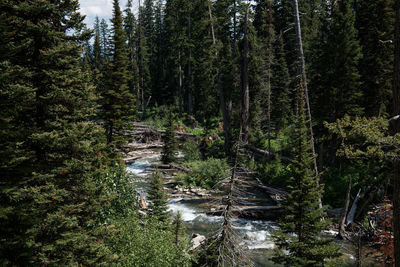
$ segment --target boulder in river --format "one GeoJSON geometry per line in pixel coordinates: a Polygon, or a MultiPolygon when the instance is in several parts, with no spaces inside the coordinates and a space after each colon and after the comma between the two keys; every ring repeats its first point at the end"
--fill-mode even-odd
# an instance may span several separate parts
{"type": "Polygon", "coordinates": [[[202,235],[197,234],[193,234],[192,237],[192,241],[191,239],[192,246],[190,250],[192,251],[198,248],[206,239],[206,237],[202,235]]]}
{"type": "Polygon", "coordinates": [[[255,233],[250,232],[246,232],[244,239],[247,240],[252,241],[257,240],[257,235],[256,237],[255,233]]]}

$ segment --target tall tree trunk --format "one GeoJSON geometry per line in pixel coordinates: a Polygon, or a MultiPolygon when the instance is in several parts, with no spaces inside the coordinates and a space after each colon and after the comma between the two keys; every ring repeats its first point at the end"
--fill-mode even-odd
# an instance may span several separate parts
{"type": "Polygon", "coordinates": [[[307,114],[309,122],[309,127],[311,142],[312,151],[314,158],[314,171],[316,175],[318,175],[318,171],[316,159],[316,154],[315,149],[314,138],[312,126],[312,121],[310,104],[309,99],[307,80],[306,74],[304,54],[303,50],[302,37],[300,18],[299,15],[298,0],[294,0],[295,2],[295,26],[297,39],[298,51],[298,57],[300,68],[303,89],[304,89],[307,114]]]}
{"type": "MultiPolygon", "coordinates": [[[[219,51],[215,50],[216,61],[217,67],[217,80],[219,91],[220,106],[223,117],[223,125],[225,136],[225,150],[228,156],[232,155],[231,154],[232,143],[232,139],[231,120],[229,111],[225,101],[223,86],[220,73],[220,62],[218,52],[219,51]]],[[[209,0],[208,5],[210,24],[212,37],[214,49],[216,49],[216,41],[212,14],[210,1],[209,0]]]]}
{"type": "Polygon", "coordinates": [[[249,132],[249,72],[248,68],[249,56],[249,48],[248,33],[249,35],[248,21],[249,5],[246,11],[244,29],[244,42],[243,55],[242,78],[242,89],[241,96],[242,100],[241,111],[241,120],[242,136],[242,140],[243,144],[248,144],[249,132]]]}
{"type": "MultiPolygon", "coordinates": [[[[188,67],[188,86],[187,90],[188,96],[187,94],[188,100],[187,98],[188,103],[187,104],[188,110],[188,114],[191,115],[192,115],[193,111],[192,94],[192,50],[191,46],[189,46],[189,50],[188,67]]],[[[188,20],[188,34],[189,42],[191,42],[191,16],[189,13],[188,20]]]]}
{"type": "MultiPolygon", "coordinates": [[[[393,218],[394,244],[395,266],[400,267],[400,155],[397,155],[393,163],[394,166],[393,171],[393,218]]],[[[395,23],[395,48],[394,71],[393,98],[393,109],[394,115],[400,114],[400,0],[395,0],[395,14],[396,18],[395,23]]],[[[396,120],[394,123],[395,132],[398,133],[400,132],[400,120],[396,120]]]]}
{"type": "MultiPolygon", "coordinates": [[[[299,62],[302,81],[302,85],[304,90],[306,106],[307,113],[309,124],[310,140],[312,152],[313,157],[314,173],[317,178],[319,184],[319,174],[317,164],[316,154],[315,147],[313,130],[312,125],[312,120],[310,104],[308,91],[306,71],[305,66],[305,62],[303,49],[302,38],[301,25],[300,21],[298,4],[298,0],[294,0],[295,6],[294,4],[295,10],[295,25],[298,49],[298,58],[299,62]]],[[[320,198],[319,203],[320,208],[322,208],[322,202],[320,198]]]]}
{"type": "Polygon", "coordinates": [[[178,62],[179,80],[179,89],[178,93],[179,103],[179,116],[182,116],[183,102],[183,80],[182,73],[181,58],[181,54],[179,50],[178,54],[178,58],[179,64],[178,62]]]}
{"type": "Polygon", "coordinates": [[[349,207],[350,203],[351,190],[352,184],[352,177],[350,176],[348,181],[348,185],[346,198],[344,211],[339,225],[339,232],[338,236],[343,239],[346,239],[345,222],[349,207]]]}

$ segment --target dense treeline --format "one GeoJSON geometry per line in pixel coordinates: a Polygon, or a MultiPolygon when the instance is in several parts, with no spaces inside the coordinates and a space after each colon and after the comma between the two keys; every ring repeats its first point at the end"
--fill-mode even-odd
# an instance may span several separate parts
{"type": "MultiPolygon", "coordinates": [[[[279,248],[291,251],[288,255],[277,252],[274,260],[287,266],[322,265],[327,258],[339,255],[330,240],[320,239],[320,232],[329,224],[320,202],[333,208],[346,207],[340,226],[340,236],[345,237],[344,223],[351,199],[361,189],[362,194],[357,210],[352,219],[362,224],[371,204],[381,202],[385,195],[394,200],[394,229],[399,228],[398,199],[398,137],[392,135],[399,129],[389,124],[388,118],[399,111],[399,78],[395,75],[398,47],[400,12],[397,0],[380,0],[298,1],[301,27],[294,15],[297,0],[259,0],[253,1],[229,0],[145,0],[138,10],[133,10],[133,1],[129,0],[125,8],[121,9],[118,0],[113,1],[113,16],[110,22],[97,17],[92,31],[84,25],[77,1],[26,1],[6,0],[0,2],[0,173],[2,178],[0,186],[0,258],[3,265],[134,265],[190,266],[186,243],[181,241],[181,222],[178,215],[171,226],[161,173],[155,172],[151,186],[152,212],[146,219],[137,213],[137,195],[121,158],[129,139],[126,134],[132,127],[133,120],[151,120],[157,115],[167,121],[163,159],[167,164],[175,160],[174,122],[179,120],[193,128],[201,126],[207,136],[217,135],[212,145],[204,138],[202,155],[203,159],[214,157],[227,158],[229,163],[238,162],[233,152],[234,144],[250,145],[292,158],[289,165],[269,157],[257,162],[248,157],[241,158],[239,163],[256,170],[263,182],[290,190],[288,198],[283,203],[285,214],[280,222],[281,230],[274,234],[279,248]],[[392,173],[392,159],[396,165],[392,173]]],[[[391,255],[385,261],[394,263],[391,255]]]]}

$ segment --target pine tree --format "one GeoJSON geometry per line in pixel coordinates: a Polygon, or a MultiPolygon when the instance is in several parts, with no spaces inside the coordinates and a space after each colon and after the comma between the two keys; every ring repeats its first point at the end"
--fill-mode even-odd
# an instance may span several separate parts
{"type": "Polygon", "coordinates": [[[176,245],[180,244],[185,237],[184,238],[185,233],[184,226],[184,221],[182,220],[182,216],[180,211],[178,211],[176,215],[175,214],[174,219],[172,223],[172,228],[174,235],[175,239],[175,243],[176,245]]]}
{"type": "Polygon", "coordinates": [[[139,96],[142,114],[142,118],[146,117],[145,116],[146,102],[150,96],[151,88],[151,79],[149,66],[150,56],[151,51],[149,49],[149,43],[151,40],[146,37],[145,32],[145,18],[143,14],[145,9],[141,6],[139,8],[139,13],[138,17],[136,35],[137,33],[137,60],[139,81],[138,86],[139,84],[139,96]]]}
{"type": "Polygon", "coordinates": [[[345,114],[353,116],[363,114],[362,99],[362,92],[360,86],[360,77],[358,69],[358,64],[361,57],[361,52],[356,30],[355,25],[355,13],[353,9],[351,0],[342,0],[331,6],[332,12],[332,21],[329,29],[329,33],[324,48],[324,52],[320,59],[319,68],[319,72],[325,74],[318,77],[318,81],[313,84],[315,100],[315,116],[318,126],[320,132],[322,127],[322,121],[326,121],[331,122],[338,118],[342,118],[345,114]]]}
{"type": "Polygon", "coordinates": [[[161,159],[163,163],[168,164],[174,162],[176,159],[177,142],[176,141],[175,134],[174,115],[172,111],[170,110],[168,114],[167,122],[166,126],[166,130],[164,134],[162,139],[163,139],[164,144],[162,152],[161,159]]]}
{"type": "Polygon", "coordinates": [[[100,155],[106,150],[101,131],[94,123],[89,122],[95,108],[93,87],[89,85],[89,77],[80,67],[82,45],[90,36],[90,32],[84,30],[83,17],[78,13],[79,5],[77,1],[60,1],[58,5],[51,1],[30,1],[0,1],[0,35],[2,39],[0,46],[0,136],[1,140],[0,151],[0,202],[0,264],[7,266],[44,266],[101,265],[110,263],[109,252],[103,243],[98,241],[105,232],[98,219],[100,209],[108,204],[100,200],[104,196],[99,181],[104,174],[105,159],[100,155]]]}
{"type": "Polygon", "coordinates": [[[294,117],[291,98],[290,85],[290,80],[289,73],[286,61],[285,54],[283,47],[283,38],[279,37],[275,42],[274,47],[275,60],[272,66],[272,73],[273,77],[271,78],[272,104],[271,119],[274,123],[276,131],[282,130],[286,127],[293,121],[294,117]]]}
{"type": "Polygon", "coordinates": [[[157,170],[153,173],[148,194],[148,199],[150,202],[149,206],[150,210],[150,215],[154,218],[164,223],[168,223],[170,219],[170,213],[168,210],[168,200],[164,188],[163,177],[161,173],[157,170]]]}
{"type": "Polygon", "coordinates": [[[114,6],[112,22],[113,26],[112,58],[107,67],[107,71],[105,79],[105,90],[103,93],[103,116],[105,125],[107,142],[109,146],[119,148],[126,142],[125,131],[132,128],[132,123],[134,118],[135,108],[135,99],[128,87],[128,82],[130,79],[127,68],[128,64],[127,50],[125,33],[123,29],[122,13],[120,9],[118,0],[114,0],[113,5],[114,6]]]}
{"type": "Polygon", "coordinates": [[[357,5],[356,24],[362,50],[363,57],[360,61],[359,67],[360,71],[363,92],[365,96],[363,105],[367,116],[381,116],[390,113],[393,77],[393,45],[391,41],[393,38],[394,19],[393,8],[393,0],[384,0],[374,1],[367,0],[363,1],[357,1],[357,5]]]}
{"type": "Polygon", "coordinates": [[[279,250],[275,250],[274,262],[283,264],[286,266],[321,266],[325,259],[336,257],[338,256],[338,248],[333,245],[333,240],[326,239],[321,237],[321,233],[327,226],[329,222],[324,220],[324,212],[319,206],[319,200],[322,196],[323,188],[319,183],[313,172],[312,168],[313,160],[311,152],[306,121],[304,105],[304,94],[300,88],[297,99],[297,116],[292,145],[295,158],[291,165],[292,173],[290,193],[281,206],[284,208],[284,216],[278,223],[280,230],[274,233],[274,237],[279,250]],[[288,253],[282,252],[282,249],[288,251],[288,253]]]}
{"type": "Polygon", "coordinates": [[[138,74],[138,68],[136,59],[137,43],[137,35],[136,37],[137,25],[136,20],[134,15],[132,12],[132,0],[129,0],[126,9],[125,8],[124,27],[125,33],[127,37],[128,57],[128,69],[130,80],[129,78],[128,85],[129,91],[133,94],[137,96],[139,95],[138,88],[139,79],[138,74]]]}
{"type": "Polygon", "coordinates": [[[96,15],[94,27],[94,35],[93,52],[93,56],[92,54],[93,59],[92,68],[94,69],[101,70],[102,68],[102,62],[103,60],[102,55],[102,51],[100,37],[101,39],[100,30],[100,24],[99,19],[96,15]]]}

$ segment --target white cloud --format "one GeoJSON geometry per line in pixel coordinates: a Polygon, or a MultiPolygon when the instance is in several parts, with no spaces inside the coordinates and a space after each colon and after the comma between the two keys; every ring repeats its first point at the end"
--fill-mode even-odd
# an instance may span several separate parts
{"type": "MultiPolygon", "coordinates": [[[[112,15],[113,5],[112,0],[79,0],[80,4],[80,10],[81,14],[86,15],[86,17],[85,21],[88,25],[88,27],[92,28],[93,26],[96,15],[101,19],[103,18],[108,22],[112,15]]],[[[120,0],[120,7],[122,10],[126,8],[127,0],[120,0]]]]}

